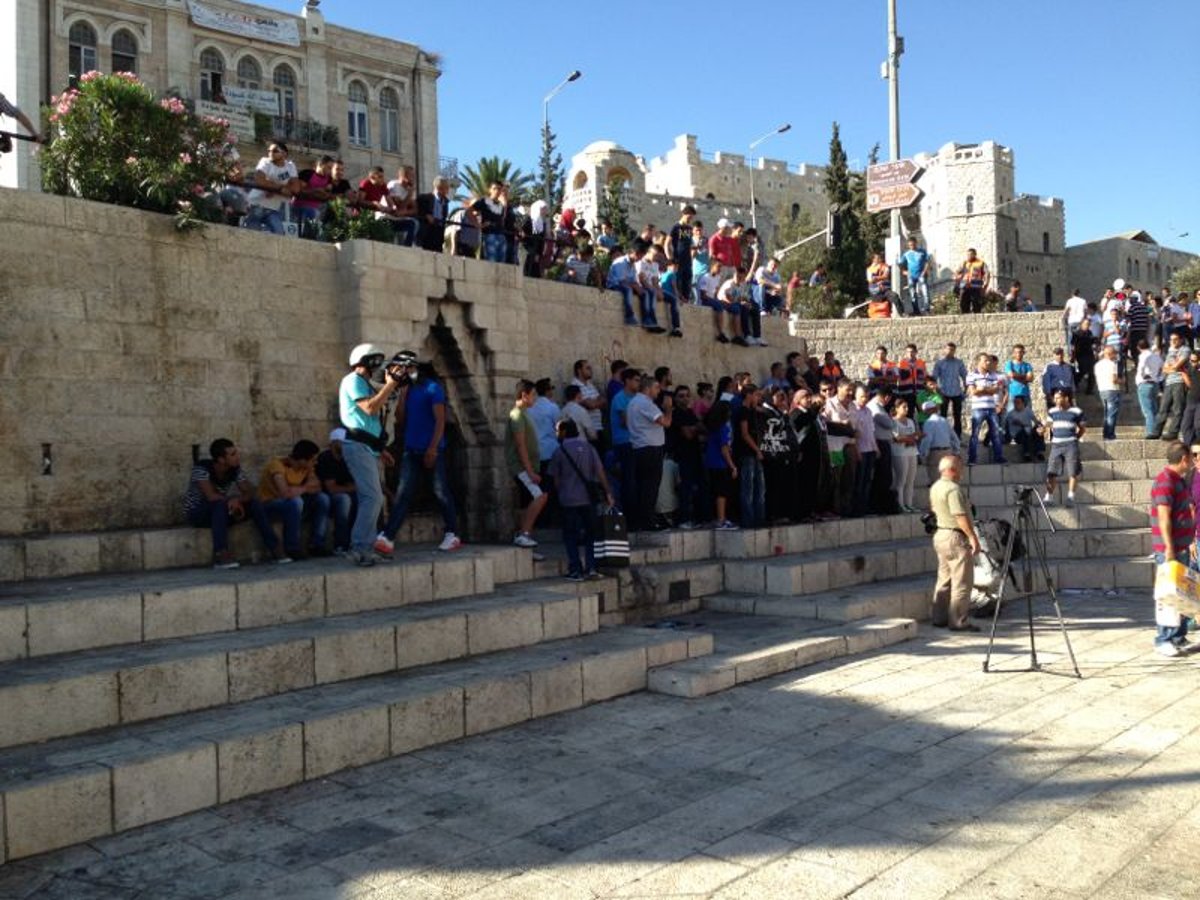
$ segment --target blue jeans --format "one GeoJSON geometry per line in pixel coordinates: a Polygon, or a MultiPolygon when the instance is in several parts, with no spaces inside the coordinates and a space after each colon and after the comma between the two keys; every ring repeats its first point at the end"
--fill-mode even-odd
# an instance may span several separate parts
{"type": "Polygon", "coordinates": [[[350,550],[359,553],[369,553],[373,547],[379,515],[384,499],[380,481],[378,455],[362,442],[348,440],[343,443],[343,459],[355,484],[357,507],[350,538],[350,550]]]}
{"type": "Polygon", "coordinates": [[[595,509],[590,505],[583,506],[561,506],[562,530],[568,565],[568,574],[582,574],[595,571],[594,543],[598,530],[595,509]],[[580,551],[581,545],[583,550],[583,558],[581,563],[580,551]]]}
{"type": "Polygon", "coordinates": [[[355,502],[356,498],[354,493],[339,492],[330,495],[331,506],[334,522],[334,547],[340,549],[348,549],[350,545],[350,531],[354,516],[355,502]]]}
{"type": "Polygon", "coordinates": [[[330,507],[329,495],[321,491],[291,498],[270,500],[263,505],[268,519],[278,517],[282,521],[284,529],[284,548],[287,553],[291,554],[301,552],[300,531],[303,519],[310,518],[312,522],[311,547],[323,547],[325,543],[330,507]]]}
{"type": "Polygon", "coordinates": [[[507,259],[507,241],[505,235],[498,233],[484,233],[483,238],[483,259],[498,263],[505,263],[507,259]]]}
{"type": "MultiPolygon", "coordinates": [[[[1188,630],[1188,618],[1182,615],[1178,626],[1166,626],[1156,625],[1155,646],[1168,642],[1174,643],[1186,637],[1188,630]]],[[[1176,561],[1188,566],[1190,561],[1187,551],[1176,555],[1176,561]]],[[[1161,565],[1166,561],[1163,553],[1154,553],[1155,565],[1161,565]]]]}
{"type": "Polygon", "coordinates": [[[1158,385],[1150,382],[1137,385],[1138,399],[1145,425],[1145,436],[1152,436],[1155,432],[1158,410],[1158,385]]]}
{"type": "MultiPolygon", "coordinates": [[[[406,450],[400,461],[400,472],[396,500],[384,529],[384,534],[389,540],[393,540],[407,514],[409,506],[425,469],[423,461],[425,450],[406,450]]],[[[439,453],[432,473],[434,494],[442,512],[446,532],[456,532],[456,510],[453,496],[449,487],[445,464],[445,451],[439,453]]]]}
{"type": "Polygon", "coordinates": [[[1116,428],[1121,402],[1121,391],[1101,391],[1100,395],[1104,410],[1103,439],[1111,440],[1116,438],[1116,428]]]}
{"type": "Polygon", "coordinates": [[[282,235],[284,231],[282,214],[279,210],[269,209],[256,205],[252,205],[242,223],[242,227],[256,230],[260,230],[282,235]]]}
{"type": "MultiPolygon", "coordinates": [[[[633,298],[634,294],[632,289],[629,285],[609,283],[608,288],[616,291],[621,294],[623,305],[624,324],[629,325],[637,325],[638,323],[633,307],[633,298]]],[[[638,299],[641,306],[644,321],[644,305],[641,305],[641,298],[638,299]]]]}
{"type": "Polygon", "coordinates": [[[761,461],[755,455],[744,455],[737,458],[741,511],[741,525],[746,528],[754,528],[763,526],[766,518],[765,479],[761,461]]]}
{"type": "Polygon", "coordinates": [[[978,456],[979,432],[986,421],[989,426],[989,437],[992,449],[993,462],[1000,463],[1004,461],[1002,438],[1002,431],[998,418],[994,409],[973,411],[972,415],[971,432],[968,449],[968,464],[975,464],[978,456]]]}
{"type": "Polygon", "coordinates": [[[663,302],[668,305],[669,309],[670,321],[672,330],[680,330],[681,326],[678,299],[674,293],[663,291],[663,302]]]}
{"type": "Polygon", "coordinates": [[[411,218],[400,218],[392,221],[394,231],[398,244],[409,247],[414,245],[418,231],[418,220],[411,218]]]}
{"type": "Polygon", "coordinates": [[[918,280],[909,282],[908,288],[910,304],[914,314],[927,314],[929,311],[929,298],[927,282],[923,278],[918,280]]]}
{"type": "MultiPolygon", "coordinates": [[[[194,527],[210,527],[212,533],[213,553],[217,554],[228,550],[228,532],[230,524],[227,501],[224,497],[186,513],[187,522],[194,527]]],[[[278,550],[278,540],[268,520],[262,504],[255,498],[243,504],[248,518],[254,522],[266,547],[273,552],[278,550]]]]}

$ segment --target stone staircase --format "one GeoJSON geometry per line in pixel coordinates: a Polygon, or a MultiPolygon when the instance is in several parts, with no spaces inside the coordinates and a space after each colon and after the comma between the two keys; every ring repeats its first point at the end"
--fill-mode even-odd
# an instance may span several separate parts
{"type": "MultiPolygon", "coordinates": [[[[0,558],[19,568],[0,588],[0,801],[4,822],[3,860],[15,859],[327,775],[332,772],[645,689],[689,698],[909,639],[926,614],[935,559],[917,516],[903,515],[728,532],[674,531],[638,536],[630,568],[594,582],[569,583],[549,540],[544,563],[512,546],[472,546],[446,556],[425,545],[406,545],[393,563],[362,571],[334,558],[222,571],[170,568],[202,547],[207,535],[186,529],[50,537],[0,542],[0,558]]],[[[1056,534],[1037,516],[1056,583],[1063,588],[1149,586],[1152,576],[1145,516],[1150,480],[1161,467],[1162,443],[1124,439],[1084,443],[1085,471],[1076,506],[1052,505],[1056,534]]],[[[963,478],[982,517],[1010,517],[1013,486],[1042,483],[1042,465],[1015,463],[971,467],[963,478]]]]}

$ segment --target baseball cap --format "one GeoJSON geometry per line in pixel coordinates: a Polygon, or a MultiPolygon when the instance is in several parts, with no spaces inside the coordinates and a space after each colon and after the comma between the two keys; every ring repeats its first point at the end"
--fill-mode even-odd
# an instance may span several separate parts
{"type": "Polygon", "coordinates": [[[332,430],[329,434],[328,440],[331,443],[338,441],[344,441],[347,436],[347,432],[345,428],[339,427],[332,430]]]}
{"type": "Polygon", "coordinates": [[[717,228],[722,229],[730,226],[730,221],[726,218],[722,217],[717,222],[717,228]]]}
{"type": "Polygon", "coordinates": [[[922,410],[927,411],[936,409],[940,408],[938,402],[933,400],[928,400],[922,404],[922,410]]]}

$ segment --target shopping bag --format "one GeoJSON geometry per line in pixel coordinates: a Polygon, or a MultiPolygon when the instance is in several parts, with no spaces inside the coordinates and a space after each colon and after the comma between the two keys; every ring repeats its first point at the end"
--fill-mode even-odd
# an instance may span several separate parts
{"type": "Polygon", "coordinates": [[[598,566],[609,568],[623,568],[629,566],[630,552],[629,541],[625,517],[619,510],[609,509],[599,516],[599,533],[594,543],[594,556],[598,566]]]}
{"type": "Polygon", "coordinates": [[[1200,615],[1200,574],[1173,560],[1157,567],[1155,575],[1154,596],[1156,603],[1156,622],[1161,625],[1177,625],[1179,615],[1194,616],[1200,615]]]}

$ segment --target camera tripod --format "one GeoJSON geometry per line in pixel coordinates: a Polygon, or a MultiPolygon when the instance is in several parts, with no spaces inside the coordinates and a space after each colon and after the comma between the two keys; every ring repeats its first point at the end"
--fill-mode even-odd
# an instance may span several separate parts
{"type": "Polygon", "coordinates": [[[999,618],[1004,602],[1004,595],[1008,584],[1013,571],[1013,552],[1019,534],[1025,549],[1022,559],[1023,586],[1026,595],[1030,653],[1030,666],[1026,671],[1040,671],[1041,667],[1037,657],[1033,609],[1033,591],[1034,575],[1032,554],[1036,554],[1049,596],[1053,603],[1058,622],[1076,678],[1082,678],[1062,615],[1058,597],[1046,557],[1044,544],[1037,531],[1032,509],[1032,498],[1036,498],[1051,532],[1055,530],[1040,496],[1035,488],[1022,485],[1015,487],[1017,514],[1007,537],[986,655],[983,664],[983,671],[988,673],[999,618]]]}

